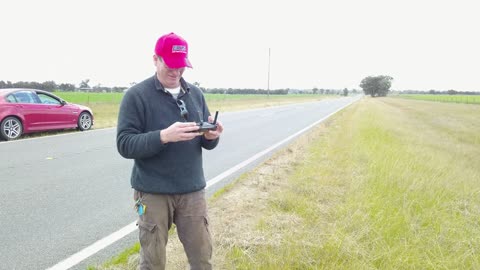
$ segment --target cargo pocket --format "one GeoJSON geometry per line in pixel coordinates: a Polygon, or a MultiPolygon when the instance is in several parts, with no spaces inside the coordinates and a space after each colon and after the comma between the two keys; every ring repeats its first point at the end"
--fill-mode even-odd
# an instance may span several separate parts
{"type": "Polygon", "coordinates": [[[159,245],[157,228],[157,224],[149,223],[138,219],[137,224],[139,227],[139,237],[141,248],[142,257],[141,260],[148,265],[157,265],[162,262],[161,258],[162,254],[161,250],[158,245],[159,245]]]}
{"type": "Polygon", "coordinates": [[[212,245],[212,241],[211,234],[209,228],[209,220],[208,216],[205,216],[204,219],[205,226],[206,232],[207,246],[208,257],[211,258],[212,256],[213,249],[212,245]]]}
{"type": "Polygon", "coordinates": [[[210,234],[209,227],[209,220],[208,216],[204,216],[204,223],[207,233],[210,234]]]}

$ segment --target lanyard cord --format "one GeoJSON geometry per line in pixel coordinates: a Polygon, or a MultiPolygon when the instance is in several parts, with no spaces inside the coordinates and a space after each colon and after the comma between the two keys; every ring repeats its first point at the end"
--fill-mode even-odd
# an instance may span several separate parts
{"type": "MultiPolygon", "coordinates": [[[[177,106],[179,107],[181,116],[183,117],[185,122],[189,121],[188,120],[188,112],[185,101],[179,98],[177,98],[176,101],[177,106]]],[[[182,97],[186,95],[188,96],[188,97],[192,102],[194,106],[197,111],[199,118],[199,122],[203,122],[204,120],[203,115],[203,111],[199,110],[199,105],[198,107],[197,103],[193,97],[191,97],[189,93],[185,93],[182,97]]]]}
{"type": "Polygon", "coordinates": [[[186,107],[186,105],[184,101],[180,99],[176,99],[176,103],[178,107],[180,110],[180,114],[181,116],[184,120],[184,122],[187,122],[188,116],[188,111],[186,107]]]}

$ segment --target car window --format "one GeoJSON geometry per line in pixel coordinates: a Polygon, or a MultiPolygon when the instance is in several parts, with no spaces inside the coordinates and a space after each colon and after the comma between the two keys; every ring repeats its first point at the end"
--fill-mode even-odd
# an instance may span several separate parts
{"type": "Polygon", "coordinates": [[[13,94],[11,94],[7,96],[6,99],[7,101],[11,103],[15,103],[17,102],[13,94]]]}
{"type": "Polygon", "coordinates": [[[35,94],[31,93],[33,92],[25,91],[14,92],[13,94],[15,97],[18,103],[36,103],[36,99],[35,94]]]}
{"type": "Polygon", "coordinates": [[[46,94],[40,93],[38,93],[38,97],[39,97],[41,103],[44,104],[53,104],[60,105],[60,101],[46,94]]]}

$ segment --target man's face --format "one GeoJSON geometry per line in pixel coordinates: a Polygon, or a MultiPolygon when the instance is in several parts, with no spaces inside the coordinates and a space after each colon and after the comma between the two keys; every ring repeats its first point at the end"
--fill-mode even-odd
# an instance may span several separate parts
{"type": "Polygon", "coordinates": [[[156,65],[157,76],[162,85],[167,88],[174,88],[179,86],[180,84],[180,79],[185,69],[186,68],[180,68],[174,69],[170,68],[165,64],[161,58],[156,55],[153,56],[154,62],[155,67],[156,65]]]}

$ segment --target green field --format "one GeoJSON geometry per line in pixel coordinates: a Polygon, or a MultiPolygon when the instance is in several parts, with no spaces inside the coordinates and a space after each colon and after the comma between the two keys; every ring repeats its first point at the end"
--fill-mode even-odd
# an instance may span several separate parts
{"type": "Polygon", "coordinates": [[[124,93],[106,93],[74,92],[70,92],[58,91],[53,93],[69,102],[74,103],[85,105],[96,104],[103,104],[107,103],[112,104],[119,104],[123,97],[124,93]]]}
{"type": "Polygon", "coordinates": [[[460,103],[473,104],[480,104],[480,95],[428,95],[424,95],[412,94],[410,95],[399,95],[398,97],[410,99],[423,100],[431,101],[444,102],[460,103]]]}

